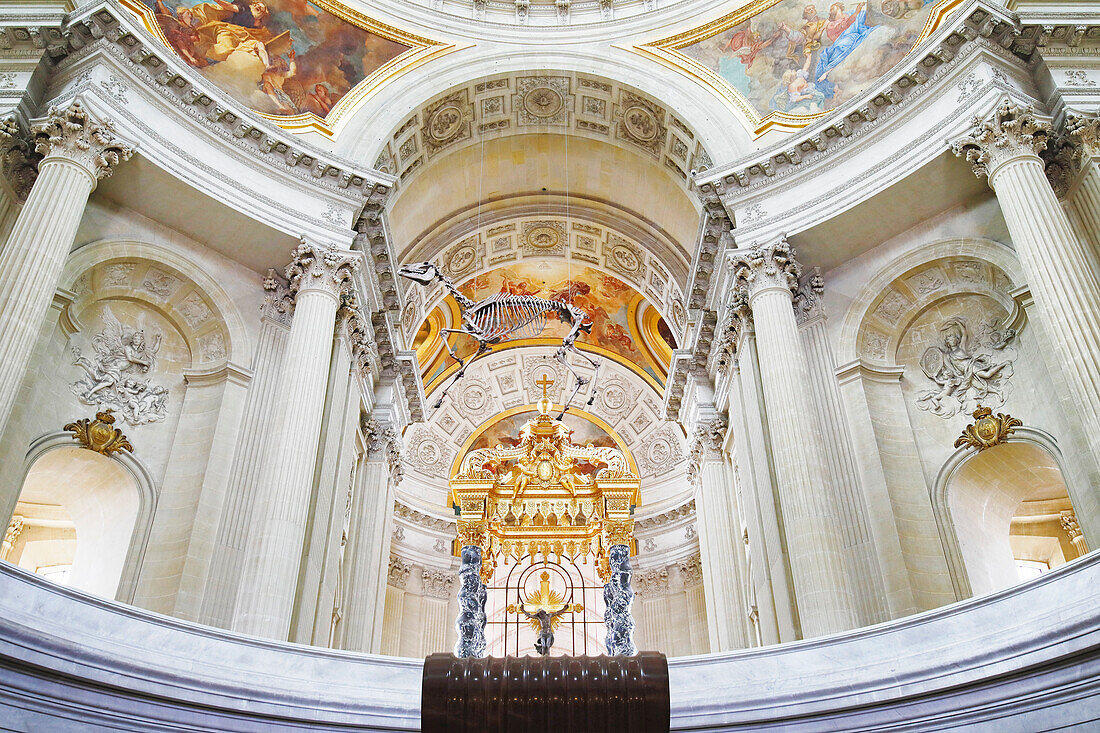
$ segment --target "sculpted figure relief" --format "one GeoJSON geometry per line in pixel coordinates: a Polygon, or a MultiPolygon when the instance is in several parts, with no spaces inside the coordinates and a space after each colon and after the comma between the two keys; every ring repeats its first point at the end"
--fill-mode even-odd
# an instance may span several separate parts
{"type": "Polygon", "coordinates": [[[920,366],[925,375],[936,384],[935,388],[923,392],[916,402],[921,409],[946,418],[971,408],[971,404],[979,402],[995,407],[1004,403],[1004,383],[1012,374],[1012,364],[1016,357],[1015,350],[1009,347],[1016,337],[1013,329],[998,330],[993,322],[982,325],[977,336],[972,335],[965,319],[956,317],[945,320],[939,328],[938,342],[925,350],[920,360],[920,366]]]}
{"type": "Polygon", "coordinates": [[[154,368],[161,343],[160,333],[147,342],[144,331],[126,327],[105,307],[103,316],[105,325],[103,330],[92,338],[91,343],[95,354],[93,358],[83,357],[79,348],[72,347],[73,363],[84,371],[85,375],[70,387],[83,404],[113,409],[131,424],[138,425],[161,421],[166,415],[168,392],[166,388],[150,384],[149,380],[139,377],[154,368]]]}

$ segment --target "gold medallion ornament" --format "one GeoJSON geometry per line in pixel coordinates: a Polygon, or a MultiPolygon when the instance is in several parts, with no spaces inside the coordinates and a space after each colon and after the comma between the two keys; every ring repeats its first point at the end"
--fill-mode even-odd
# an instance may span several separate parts
{"type": "Polygon", "coordinates": [[[1023,425],[1022,421],[1002,413],[993,416],[991,409],[979,404],[972,414],[976,421],[964,429],[962,435],[954,442],[954,447],[973,447],[980,451],[1005,442],[1015,429],[1023,425]]]}
{"type": "Polygon", "coordinates": [[[554,380],[544,377],[536,382],[544,393],[537,403],[538,415],[521,427],[518,446],[499,446],[471,451],[463,460],[457,474],[449,481],[449,500],[458,513],[459,546],[481,546],[483,554],[481,578],[488,583],[499,561],[518,561],[525,556],[576,560],[584,563],[593,558],[603,580],[607,579],[607,550],[614,545],[625,544],[634,552],[633,511],[639,501],[640,479],[632,470],[625,454],[617,448],[573,444],[569,427],[549,414],[555,409],[546,391],[554,380]]]}
{"type": "Polygon", "coordinates": [[[113,427],[115,421],[111,408],[97,413],[95,420],[83,419],[65,425],[63,429],[73,433],[73,437],[85,448],[107,456],[122,450],[133,452],[133,447],[125,435],[120,429],[113,427]]]}

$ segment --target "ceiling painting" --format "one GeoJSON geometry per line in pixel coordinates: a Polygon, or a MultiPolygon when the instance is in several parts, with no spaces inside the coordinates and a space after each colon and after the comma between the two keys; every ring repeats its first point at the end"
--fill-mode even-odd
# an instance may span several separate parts
{"type": "MultiPolygon", "coordinates": [[[[660,391],[668,370],[668,359],[657,356],[665,352],[644,343],[646,337],[637,314],[641,310],[653,310],[639,292],[618,278],[590,267],[571,264],[563,259],[520,262],[492,270],[467,280],[458,287],[461,292],[476,301],[496,292],[531,295],[569,302],[586,312],[593,325],[590,333],[582,333],[577,341],[578,348],[603,355],[629,367],[643,376],[660,391]]],[[[433,310],[418,333],[413,349],[431,359],[421,362],[427,393],[433,390],[458,367],[442,347],[438,334],[443,321],[449,326],[457,323],[457,307],[449,296],[442,305],[433,310]],[[435,349],[428,341],[439,343],[435,349]]],[[[498,345],[494,350],[518,346],[559,344],[570,328],[555,317],[547,317],[543,330],[536,336],[498,345]]],[[[456,334],[451,336],[451,343],[457,355],[464,359],[476,353],[476,340],[456,334]]],[[[653,322],[652,334],[657,334],[656,320],[653,322]]]]}
{"type": "Polygon", "coordinates": [[[750,3],[737,11],[697,29],[639,48],[689,70],[733,100],[760,134],[774,124],[795,128],[859,95],[923,41],[960,0],[872,0],[868,2],[809,2],[805,0],[767,0],[750,3]]]}
{"type": "Polygon", "coordinates": [[[351,93],[372,86],[389,72],[431,46],[432,42],[392,29],[326,0],[267,0],[260,2],[217,0],[124,0],[128,6],[143,17],[146,27],[176,52],[179,57],[235,100],[264,115],[298,122],[332,120],[342,101],[363,95],[351,93]]]}

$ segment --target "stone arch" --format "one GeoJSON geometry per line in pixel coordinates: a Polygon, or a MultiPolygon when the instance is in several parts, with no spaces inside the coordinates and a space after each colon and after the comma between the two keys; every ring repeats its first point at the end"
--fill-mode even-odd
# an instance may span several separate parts
{"type": "Polygon", "coordinates": [[[177,251],[158,244],[129,239],[111,239],[98,241],[81,247],[69,257],[61,280],[62,288],[72,291],[79,299],[91,275],[112,266],[119,266],[117,279],[96,292],[97,296],[116,296],[139,301],[161,313],[177,326],[198,358],[192,366],[204,365],[211,366],[224,362],[246,364],[251,361],[251,339],[238,309],[224,289],[195,262],[177,251]],[[204,352],[212,358],[203,358],[204,352]]]}
{"type": "MultiPolygon", "coordinates": [[[[986,458],[994,452],[1011,446],[1026,446],[1038,452],[1039,457],[1046,456],[1053,462],[1072,501],[1073,489],[1066,470],[1062,453],[1054,437],[1042,429],[1027,426],[1017,427],[1004,444],[993,447],[981,452],[969,447],[962,447],[955,451],[942,466],[931,487],[931,499],[937,527],[947,561],[953,587],[959,601],[975,594],[971,575],[978,570],[972,567],[968,570],[965,550],[951,505],[951,490],[958,487],[959,478],[968,465],[981,458],[986,458]]],[[[1019,498],[1028,489],[1009,475],[999,482],[999,489],[1010,494],[1010,499],[1019,498]]],[[[1030,464],[1041,466],[1041,462],[1028,460],[1030,464]]],[[[984,579],[979,582],[983,585],[989,585],[984,579]]],[[[987,587],[981,590],[991,590],[987,587]]]]}
{"type": "Polygon", "coordinates": [[[70,432],[60,431],[45,434],[34,440],[26,453],[20,486],[24,485],[33,468],[43,457],[61,450],[85,452],[104,461],[110,461],[124,473],[137,493],[137,508],[114,599],[128,604],[133,601],[141,567],[148,545],[159,494],[159,489],[151,473],[141,460],[128,451],[119,451],[106,456],[84,449],[74,439],[70,432]]]}
{"type": "Polygon", "coordinates": [[[976,292],[993,296],[1009,310],[1014,312],[1011,291],[1025,282],[1019,263],[1009,247],[993,240],[972,238],[955,238],[929,243],[898,258],[879,271],[855,297],[848,309],[841,327],[838,349],[838,363],[847,364],[861,358],[882,364],[893,365],[893,358],[887,358],[904,329],[903,324],[907,324],[930,303],[948,295],[966,292],[976,292]],[[960,264],[974,262],[984,267],[985,279],[946,283],[944,287],[933,287],[920,294],[907,286],[900,290],[894,286],[900,281],[914,280],[937,267],[938,261],[944,261],[958,276],[960,264]],[[874,312],[889,304],[894,293],[905,297],[904,301],[897,301],[897,313],[892,334],[886,332],[889,324],[875,323],[874,312]],[[999,276],[1007,280],[996,286],[999,276]],[[876,335],[882,339],[881,346],[877,346],[876,335]]]}

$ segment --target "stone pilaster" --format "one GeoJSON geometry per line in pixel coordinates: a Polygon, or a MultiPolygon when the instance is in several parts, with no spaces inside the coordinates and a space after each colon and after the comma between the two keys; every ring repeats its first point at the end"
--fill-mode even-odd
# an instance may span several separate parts
{"type": "Polygon", "coordinates": [[[1077,411],[1094,458],[1100,463],[1100,361],[1095,357],[1100,351],[1100,277],[1091,264],[1093,258],[1069,221],[1046,177],[1039,153],[1045,149],[1051,130],[1028,107],[1006,100],[985,120],[975,119],[969,135],[953,143],[952,150],[972,163],[976,176],[986,176],[997,197],[1035,302],[1039,322],[1055,348],[1047,357],[1050,370],[1062,373],[1071,391],[1063,397],[1068,412],[1077,411]]]}
{"type": "Polygon", "coordinates": [[[395,498],[394,489],[402,477],[401,445],[397,430],[387,423],[369,418],[363,421],[362,428],[365,449],[360,461],[354,495],[348,551],[347,595],[342,649],[381,653],[386,579],[386,559],[390,557],[390,530],[395,498]]]}
{"type": "Polygon", "coordinates": [[[727,469],[722,447],[728,426],[725,418],[712,414],[694,429],[688,473],[694,488],[698,520],[699,541],[708,623],[710,651],[715,652],[747,647],[751,644],[747,632],[747,606],[742,589],[744,581],[744,549],[740,540],[740,519],[737,507],[736,488],[727,469]]]}
{"type": "Polygon", "coordinates": [[[275,420],[271,427],[259,484],[266,494],[254,516],[253,536],[248,543],[241,586],[232,627],[240,632],[286,640],[291,625],[299,565],[303,547],[327,385],[333,334],[341,292],[351,287],[351,276],[358,266],[358,255],[332,247],[303,242],[294,250],[286,274],[296,304],[282,369],[275,420]]]}
{"type": "Polygon", "coordinates": [[[46,117],[33,126],[32,133],[36,152],[43,157],[38,166],[38,174],[0,255],[0,333],[5,335],[0,341],[0,426],[6,423],[27,367],[36,337],[54,294],[88,199],[99,179],[110,175],[117,165],[132,156],[133,148],[117,138],[109,121],[97,122],[88,115],[78,101],[74,101],[67,109],[51,108],[46,117]]]}
{"type": "Polygon", "coordinates": [[[842,540],[834,507],[824,488],[824,452],[821,443],[821,430],[811,400],[807,362],[795,318],[793,298],[798,291],[801,270],[792,247],[784,239],[731,253],[734,286],[744,291],[753,319],[774,469],[795,597],[803,633],[806,638],[854,628],[857,620],[842,552],[842,540]]]}
{"type": "MultiPolygon", "coordinates": [[[[1082,235],[1092,247],[1094,255],[1100,255],[1100,116],[1067,112],[1065,124],[1065,142],[1069,144],[1062,147],[1069,159],[1060,167],[1069,169],[1078,175],[1078,185],[1072,197],[1072,205],[1082,226],[1082,235]]],[[[1048,176],[1051,167],[1048,163],[1048,176]]]]}

